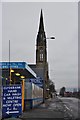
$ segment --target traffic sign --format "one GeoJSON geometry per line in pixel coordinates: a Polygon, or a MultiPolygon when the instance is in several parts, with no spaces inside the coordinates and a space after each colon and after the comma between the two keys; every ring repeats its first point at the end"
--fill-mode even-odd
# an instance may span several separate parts
{"type": "Polygon", "coordinates": [[[2,100],[3,98],[2,103],[2,117],[5,118],[10,117],[14,117],[19,116],[22,112],[22,89],[21,85],[13,85],[9,86],[3,86],[3,93],[2,100]]]}

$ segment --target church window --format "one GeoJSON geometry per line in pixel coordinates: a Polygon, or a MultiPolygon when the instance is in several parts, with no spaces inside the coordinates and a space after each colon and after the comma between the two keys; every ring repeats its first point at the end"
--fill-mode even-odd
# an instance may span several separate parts
{"type": "Polygon", "coordinates": [[[40,49],[40,61],[43,61],[43,49],[40,49]]]}

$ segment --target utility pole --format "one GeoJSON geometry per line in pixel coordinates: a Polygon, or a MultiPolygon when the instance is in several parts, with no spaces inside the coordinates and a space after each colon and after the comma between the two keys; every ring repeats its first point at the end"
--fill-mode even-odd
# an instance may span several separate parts
{"type": "Polygon", "coordinates": [[[44,74],[43,77],[43,103],[45,103],[45,66],[44,64],[43,71],[44,71],[43,74],[44,74]]]}
{"type": "Polygon", "coordinates": [[[9,81],[11,86],[11,69],[10,66],[11,68],[10,63],[10,39],[9,42],[9,81]]]}

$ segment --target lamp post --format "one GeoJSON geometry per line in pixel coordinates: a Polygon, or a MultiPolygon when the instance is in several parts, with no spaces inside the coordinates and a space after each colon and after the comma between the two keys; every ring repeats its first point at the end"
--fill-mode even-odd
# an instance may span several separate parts
{"type": "MultiPolygon", "coordinates": [[[[45,103],[45,95],[46,91],[45,80],[45,63],[44,66],[44,71],[43,84],[43,103],[45,103]]],[[[48,40],[55,39],[55,37],[54,37],[46,37],[48,38],[43,38],[43,40],[50,39],[48,40]]]]}
{"type": "Polygon", "coordinates": [[[48,38],[48,37],[44,39],[55,39],[55,37],[50,37],[48,38]]]}
{"type": "Polygon", "coordinates": [[[9,42],[9,82],[11,86],[11,71],[10,60],[10,39],[9,42]]]}
{"type": "Polygon", "coordinates": [[[48,40],[55,39],[55,37],[51,36],[53,37],[49,37],[45,38],[47,37],[43,38],[43,40],[50,39],[48,40]]]}

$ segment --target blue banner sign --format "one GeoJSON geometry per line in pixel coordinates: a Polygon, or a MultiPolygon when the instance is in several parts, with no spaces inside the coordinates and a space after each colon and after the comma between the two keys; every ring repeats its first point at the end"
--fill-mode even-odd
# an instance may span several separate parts
{"type": "Polygon", "coordinates": [[[33,78],[31,79],[27,79],[27,82],[31,82],[39,86],[39,87],[43,87],[43,79],[41,78],[35,78],[37,79],[33,78]]]}
{"type": "Polygon", "coordinates": [[[0,62],[0,68],[6,69],[9,68],[17,68],[15,69],[20,68],[25,68],[25,62],[9,62],[11,63],[7,62],[0,62]]]}
{"type": "Polygon", "coordinates": [[[21,85],[13,85],[9,86],[3,86],[3,95],[2,100],[3,98],[2,103],[2,117],[5,118],[10,117],[14,117],[19,116],[22,112],[22,90],[21,85]]]}

